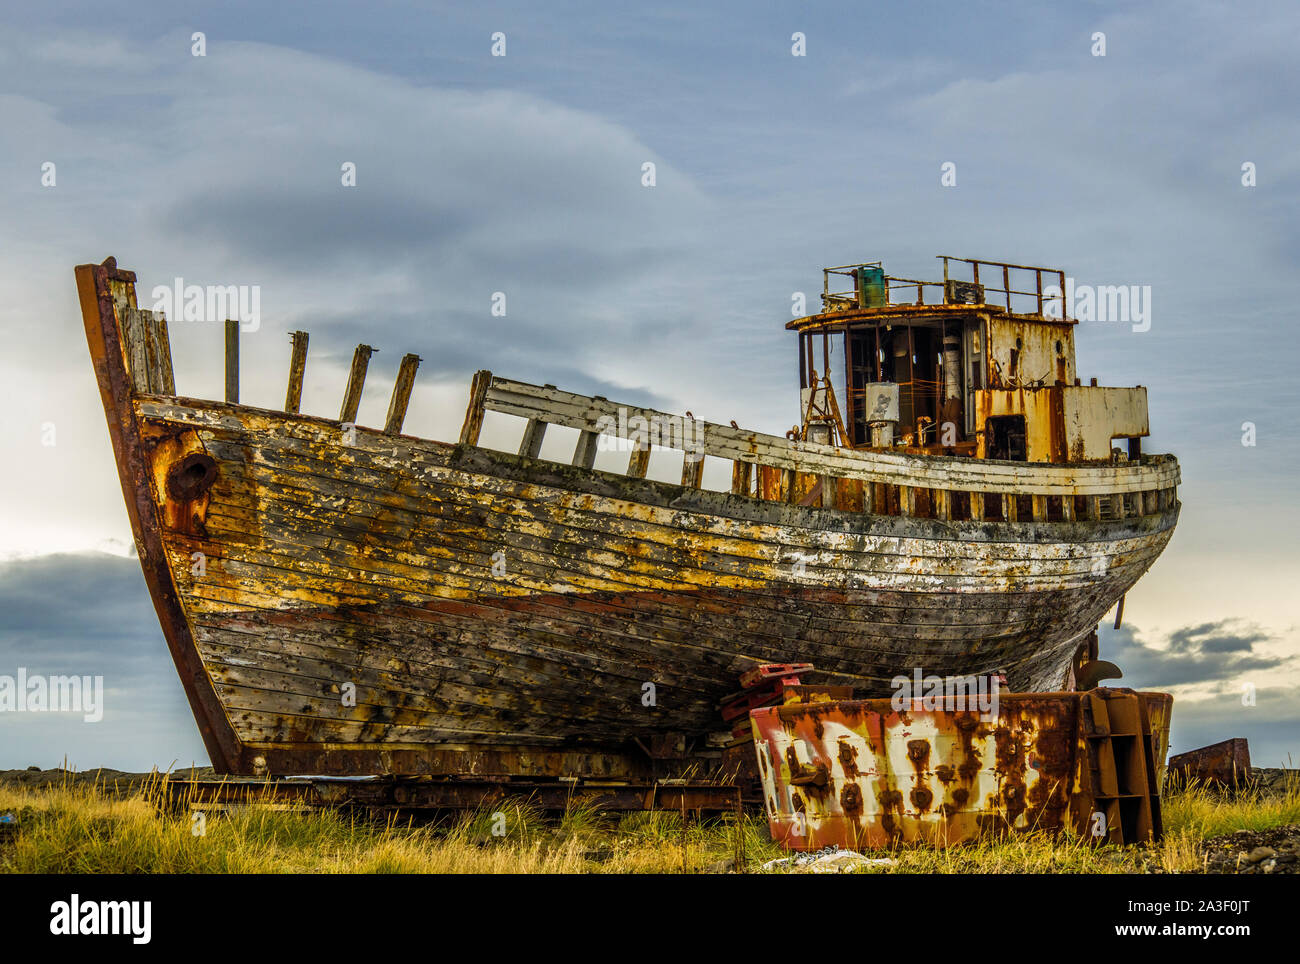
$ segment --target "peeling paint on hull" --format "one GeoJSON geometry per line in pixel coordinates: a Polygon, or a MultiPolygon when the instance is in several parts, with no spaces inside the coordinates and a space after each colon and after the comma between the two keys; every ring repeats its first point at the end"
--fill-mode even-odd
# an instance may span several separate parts
{"type": "Polygon", "coordinates": [[[886,694],[889,678],[916,668],[947,675],[1005,671],[1012,689],[1049,689],[1063,680],[1077,641],[1161,553],[1177,515],[1073,525],[949,523],[842,513],[828,526],[825,512],[564,468],[480,449],[424,444],[393,454],[328,442],[328,432],[276,433],[272,441],[255,416],[145,402],[141,413],[166,412],[169,420],[145,419],[159,436],[191,431],[219,464],[198,535],[172,530],[165,536],[169,560],[204,662],[241,742],[256,745],[308,742],[618,744],[664,730],[716,730],[716,706],[743,670],[759,662],[813,661],[827,682],[855,684],[864,695],[886,694]],[[356,706],[340,705],[342,684],[356,686],[356,706]],[[195,551],[208,559],[201,578],[190,570],[195,551]],[[642,705],[645,683],[655,685],[655,705],[642,705]]]}

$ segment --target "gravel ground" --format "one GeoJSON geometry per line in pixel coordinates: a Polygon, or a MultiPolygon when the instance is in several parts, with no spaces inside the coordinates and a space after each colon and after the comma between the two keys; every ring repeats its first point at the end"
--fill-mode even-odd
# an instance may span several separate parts
{"type": "Polygon", "coordinates": [[[1300,874],[1300,825],[1290,825],[1261,831],[1242,830],[1205,841],[1206,873],[1274,874],[1300,874]]]}

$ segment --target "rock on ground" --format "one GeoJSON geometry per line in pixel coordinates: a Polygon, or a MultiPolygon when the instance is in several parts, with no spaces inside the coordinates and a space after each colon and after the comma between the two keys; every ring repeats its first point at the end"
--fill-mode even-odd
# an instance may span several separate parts
{"type": "Polygon", "coordinates": [[[1300,874],[1300,824],[1258,831],[1242,829],[1235,832],[1205,841],[1204,848],[1206,862],[1205,871],[1210,873],[1277,874],[1300,874]]]}

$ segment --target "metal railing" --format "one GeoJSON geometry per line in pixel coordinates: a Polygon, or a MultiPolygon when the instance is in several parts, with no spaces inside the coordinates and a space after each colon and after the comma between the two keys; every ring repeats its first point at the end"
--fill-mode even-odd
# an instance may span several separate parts
{"type": "Polygon", "coordinates": [[[983,303],[992,304],[989,294],[1000,294],[1008,312],[1044,317],[1044,306],[1054,302],[1060,305],[1060,318],[1065,319],[1065,274],[1063,270],[1044,267],[940,255],[944,269],[944,286],[946,291],[950,281],[960,280],[951,278],[951,263],[968,264],[971,268],[971,283],[980,287],[984,293],[983,303]],[[1012,271],[1019,274],[1030,273],[1034,274],[1034,290],[1028,290],[1011,288],[1012,271]],[[1015,312],[1013,305],[1013,296],[1034,299],[1032,311],[1015,312]],[[1043,275],[1057,278],[1057,294],[1044,294],[1043,275]],[[994,281],[1001,279],[1001,286],[987,284],[987,271],[982,281],[980,267],[995,269],[994,281]]]}
{"type": "MultiPolygon", "coordinates": [[[[1065,275],[1063,270],[1003,262],[940,255],[944,268],[943,281],[929,281],[884,275],[882,262],[868,262],[824,268],[823,312],[892,305],[963,304],[999,306],[1011,313],[1045,318],[1044,309],[1053,305],[1059,306],[1059,317],[1064,318],[1065,275]],[[853,287],[832,291],[833,276],[851,279],[853,287]],[[970,279],[954,277],[953,268],[957,264],[970,265],[970,279]],[[1013,286],[1013,273],[1017,286],[1030,284],[1018,279],[1026,273],[1033,273],[1032,288],[1013,286]],[[1044,275],[1057,283],[1056,292],[1044,287],[1044,275]],[[872,283],[868,292],[867,277],[872,283]]],[[[842,282],[834,281],[837,288],[842,282]]]]}

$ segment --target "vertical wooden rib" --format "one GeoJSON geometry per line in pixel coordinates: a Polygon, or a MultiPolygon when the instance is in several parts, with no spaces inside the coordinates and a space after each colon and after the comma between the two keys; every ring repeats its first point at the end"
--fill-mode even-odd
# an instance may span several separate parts
{"type": "Polygon", "coordinates": [[[1075,513],[1075,497],[1071,495],[1066,495],[1061,497],[1062,514],[1062,520],[1066,522],[1074,521],[1075,513]]]}
{"type": "Polygon", "coordinates": [[[588,430],[582,430],[579,435],[572,461],[573,466],[589,469],[593,468],[597,450],[599,433],[588,430]]]}
{"type": "Polygon", "coordinates": [[[303,331],[294,331],[291,336],[292,343],[289,378],[285,406],[285,411],[289,413],[300,413],[300,408],[303,382],[309,338],[308,333],[303,331]]]}
{"type": "Polygon", "coordinates": [[[913,516],[915,512],[915,491],[913,487],[900,484],[899,490],[900,514],[904,516],[913,516]]]}
{"type": "Polygon", "coordinates": [[[152,394],[175,395],[175,389],[169,341],[165,319],[151,311],[127,307],[124,326],[126,335],[132,384],[136,391],[152,394]]]}
{"type": "Polygon", "coordinates": [[[158,346],[159,372],[161,379],[158,389],[161,393],[171,396],[176,396],[173,362],[170,347],[169,331],[165,316],[158,314],[154,320],[154,328],[158,346]]]}
{"type": "Polygon", "coordinates": [[[158,343],[156,327],[151,311],[140,311],[143,323],[142,329],[145,343],[145,357],[146,361],[145,380],[146,384],[145,391],[152,393],[159,393],[161,386],[161,370],[160,347],[158,343]]]}
{"type": "Polygon", "coordinates": [[[409,353],[402,358],[391,398],[384,429],[386,434],[395,435],[400,434],[409,402],[417,369],[421,359],[417,354],[409,353]]]}
{"type": "Polygon", "coordinates": [[[735,460],[733,464],[731,493],[738,495],[750,495],[753,491],[751,482],[753,470],[752,464],[741,460],[735,460]]]}
{"type": "Polygon", "coordinates": [[[820,506],[828,508],[838,508],[838,484],[836,478],[832,476],[823,474],[818,477],[821,488],[821,493],[820,506]]]}
{"type": "Polygon", "coordinates": [[[933,496],[935,512],[935,518],[946,521],[951,519],[951,494],[949,490],[939,489],[933,490],[933,496]]]}
{"type": "Polygon", "coordinates": [[[704,463],[704,458],[702,454],[686,452],[683,457],[683,462],[681,480],[681,485],[695,488],[700,488],[704,463]]]}
{"type": "Polygon", "coordinates": [[[970,516],[972,521],[984,521],[984,506],[985,496],[983,492],[973,491],[969,492],[970,504],[970,516]]]}
{"type": "Polygon", "coordinates": [[[371,346],[360,344],[355,349],[339,420],[344,423],[355,423],[370,358],[374,350],[371,346]]]}
{"type": "Polygon", "coordinates": [[[492,373],[487,370],[480,370],[474,374],[471,390],[470,398],[460,436],[460,445],[477,445],[483,421],[486,396],[492,381],[492,373]]]}
{"type": "Polygon", "coordinates": [[[538,419],[529,419],[525,428],[518,455],[534,459],[539,458],[547,426],[547,423],[538,419]]]}
{"type": "Polygon", "coordinates": [[[645,478],[648,470],[651,448],[648,444],[643,447],[638,446],[631,451],[626,475],[633,478],[645,478]]]}
{"type": "Polygon", "coordinates": [[[123,312],[124,316],[122,327],[128,368],[128,373],[133,391],[141,393],[151,393],[155,391],[152,382],[150,315],[149,311],[133,308],[128,308],[123,312]]]}
{"type": "Polygon", "coordinates": [[[225,401],[229,404],[239,404],[239,325],[237,321],[228,319],[225,323],[225,401]]]}
{"type": "Polygon", "coordinates": [[[1046,521],[1047,517],[1047,496],[1036,494],[1031,496],[1031,512],[1033,521],[1037,522],[1046,521]]]}

